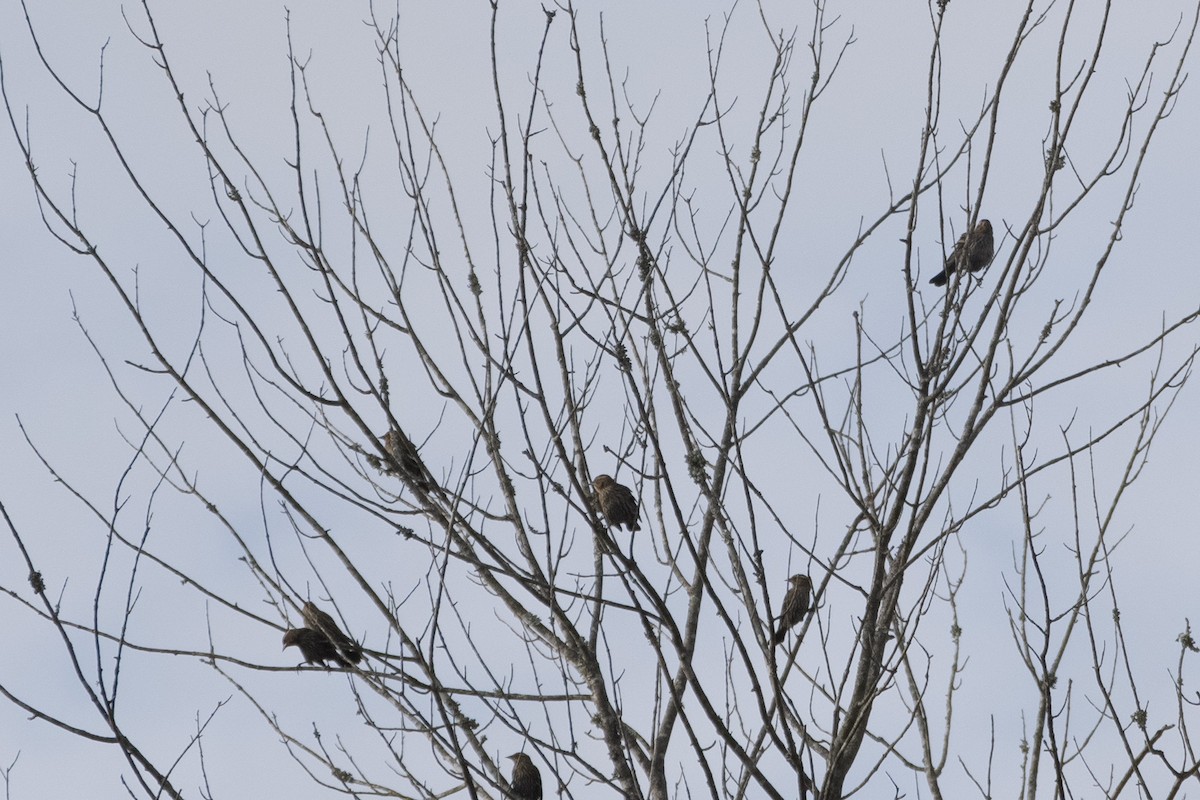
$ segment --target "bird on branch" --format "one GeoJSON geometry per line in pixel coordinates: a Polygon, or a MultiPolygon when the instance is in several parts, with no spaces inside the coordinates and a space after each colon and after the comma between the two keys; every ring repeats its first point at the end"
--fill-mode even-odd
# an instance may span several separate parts
{"type": "Polygon", "coordinates": [[[392,429],[383,435],[382,442],[387,455],[385,460],[371,454],[366,454],[366,460],[374,468],[388,475],[399,475],[411,481],[413,485],[426,490],[431,488],[430,479],[426,477],[428,473],[414,445],[405,438],[399,431],[392,429]]]}
{"type": "Polygon", "coordinates": [[[626,526],[632,533],[641,530],[638,521],[639,511],[638,502],[631,490],[627,487],[614,481],[609,475],[603,474],[596,477],[593,481],[601,511],[611,526],[617,527],[626,526]]]}
{"type": "Polygon", "coordinates": [[[308,628],[298,628],[285,631],[283,638],[283,649],[294,645],[299,648],[306,663],[326,666],[326,662],[332,662],[338,666],[349,667],[350,665],[339,653],[337,648],[329,638],[319,631],[308,628]]]}
{"type": "Polygon", "coordinates": [[[971,231],[962,234],[945,262],[943,270],[928,281],[935,286],[944,286],[952,273],[963,270],[973,273],[985,268],[992,261],[994,250],[993,232],[990,220],[980,219],[971,231]]]}
{"type": "Polygon", "coordinates": [[[519,752],[506,757],[514,761],[511,777],[509,782],[510,786],[509,796],[510,800],[542,800],[542,782],[540,772],[527,754],[519,752]]]}
{"type": "Polygon", "coordinates": [[[789,578],[789,589],[784,598],[777,629],[773,637],[773,645],[777,646],[783,642],[789,629],[801,622],[810,609],[811,581],[809,577],[800,573],[789,578]]]}
{"type": "Polygon", "coordinates": [[[362,660],[362,650],[360,645],[343,632],[332,617],[318,608],[310,601],[305,603],[301,610],[303,617],[308,628],[323,633],[337,648],[348,662],[356,664],[362,660]]]}

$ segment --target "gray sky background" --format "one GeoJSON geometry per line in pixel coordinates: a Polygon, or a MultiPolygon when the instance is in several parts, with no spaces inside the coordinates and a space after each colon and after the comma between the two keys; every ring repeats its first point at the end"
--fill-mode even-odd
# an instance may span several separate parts
{"type": "MultiPolygon", "coordinates": [[[[86,618],[103,549],[103,530],[41,465],[18,425],[63,475],[103,508],[127,497],[126,523],[140,519],[153,485],[143,471],[117,487],[131,453],[120,437],[139,434],[71,314],[92,335],[141,408],[158,409],[170,388],[123,363],[148,363],[144,344],[94,266],[55,243],[39,221],[25,169],[8,126],[0,136],[0,354],[0,496],[66,609],[86,618]]],[[[921,125],[931,23],[924,3],[831,3],[828,48],[855,36],[813,121],[786,251],[801,265],[837,258],[887,202],[887,171],[898,191],[909,182],[921,125]]],[[[65,192],[75,164],[79,212],[112,259],[141,270],[143,299],[174,348],[186,348],[198,315],[197,282],[127,187],[89,120],[63,99],[36,61],[17,2],[0,3],[0,46],[7,89],[16,109],[25,109],[41,173],[65,192]]],[[[1193,235],[1200,212],[1200,103],[1190,82],[1153,144],[1139,193],[1075,357],[1120,353],[1196,305],[1200,284],[1193,235]]],[[[1191,386],[1181,396],[1121,517],[1129,532],[1117,580],[1136,670],[1146,677],[1153,726],[1170,720],[1167,672],[1175,668],[1173,641],[1196,608],[1198,395],[1191,386]]],[[[131,38],[115,1],[71,3],[71,14],[36,6],[31,11],[46,55],[81,94],[95,94],[100,50],[106,42],[104,100],[138,171],[177,215],[212,221],[211,257],[237,256],[218,229],[203,169],[148,51],[131,38]]],[[[219,2],[153,6],[189,104],[204,102],[211,78],[252,158],[283,181],[291,146],[284,4],[219,2]]],[[[439,136],[468,214],[487,215],[489,132],[496,130],[488,51],[489,13],[483,2],[401,3],[403,56],[426,112],[438,116],[439,136]]],[[[230,696],[204,745],[220,797],[257,796],[267,774],[279,795],[312,796],[309,784],[240,694],[195,659],[175,658],[168,669],[132,660],[125,676],[127,712],[163,758],[182,749],[199,718],[230,696]]],[[[581,4],[581,25],[594,32],[602,8],[610,53],[639,107],[657,104],[645,172],[661,178],[669,172],[669,149],[699,112],[706,88],[706,25],[715,38],[727,3],[581,4]]],[[[299,1],[288,4],[296,52],[309,53],[311,88],[351,160],[387,142],[376,59],[362,4],[299,1]]],[[[970,533],[970,578],[963,601],[979,612],[962,641],[970,662],[959,713],[966,731],[987,730],[995,696],[1020,669],[1004,617],[1003,592],[1020,532],[1012,508],[981,517],[970,533]]],[[[1058,21],[1038,29],[1006,91],[993,174],[983,209],[998,231],[1021,224],[1038,187],[1058,21]]],[[[0,767],[19,754],[11,797],[119,797],[122,766],[110,748],[72,738],[2,702],[0,709],[0,767]]],[[[1165,41],[1180,18],[1178,3],[1122,3],[1115,8],[1096,86],[1070,156],[1089,172],[1116,139],[1121,105],[1154,40],[1165,41]]],[[[977,113],[998,72],[1019,12],[1014,4],[953,2],[945,28],[941,127],[948,139],[977,113]]],[[[0,594],[0,621],[9,644],[0,649],[0,684],[88,730],[96,724],[61,656],[61,643],[10,598],[0,594]]],[[[250,532],[279,511],[251,470],[188,409],[174,404],[164,423],[223,510],[250,532]]],[[[198,573],[229,582],[229,592],[254,603],[255,586],[233,560],[237,554],[201,507],[164,488],[154,502],[152,540],[195,557],[198,573]]],[[[845,297],[864,298],[861,308],[831,306],[822,324],[849,332],[853,310],[889,332],[900,324],[901,219],[859,253],[845,297]]],[[[345,678],[329,676],[327,692],[310,693],[319,675],[232,671],[301,732],[312,719],[325,731],[361,735],[361,723],[349,716],[345,678]]],[[[1117,209],[1118,178],[1062,229],[1042,288],[1043,308],[1074,297],[1074,276],[1091,268],[1117,209]]],[[[1142,361],[1038,407],[1048,449],[1072,415],[1075,432],[1101,425],[1147,386],[1151,363],[1142,361]]],[[[137,627],[138,639],[191,650],[207,649],[206,605],[158,574],[146,572],[137,627]]],[[[770,62],[756,8],[744,3],[734,12],[721,79],[736,123],[749,132],[770,62]]],[[[536,4],[513,4],[501,14],[502,68],[511,108],[525,111],[529,72],[545,16],[536,4]]],[[[291,666],[274,633],[239,623],[210,631],[218,648],[255,663],[291,666]]],[[[547,83],[567,124],[576,125],[561,14],[552,33],[547,83]]],[[[1018,714],[996,714],[998,786],[1012,786],[1022,723],[1018,714]]],[[[943,252],[932,212],[921,227],[922,293],[943,252]]],[[[807,36],[809,7],[765,4],[773,27],[807,36]]],[[[796,500],[796,517],[838,532],[848,521],[807,495],[796,500]]],[[[387,561],[373,576],[405,594],[422,584],[418,567],[387,561]]],[[[27,587],[23,565],[5,531],[0,573],[4,587],[27,587]]],[[[1079,64],[1091,49],[1092,20],[1081,23],[1066,62],[1079,64]]],[[[974,196],[961,170],[950,183],[949,209],[974,196]]],[[[1071,569],[1064,536],[1050,543],[1047,557],[1061,569],[1071,569]]],[[[763,452],[765,471],[788,471],[791,452],[763,452]]],[[[1036,490],[1061,502],[1069,488],[1059,475],[1036,490]]],[[[197,760],[188,758],[181,786],[195,796],[197,760]]],[[[702,211],[717,225],[729,203],[724,195],[702,211]]],[[[691,175],[699,187],[720,187],[716,171],[691,175]]],[[[396,186],[370,186],[383,209],[396,186]]],[[[1071,522],[1055,504],[1047,529],[1071,522]]],[[[781,585],[791,554],[781,554],[775,585],[781,585]]],[[[702,164],[720,164],[711,138],[702,164]]],[[[796,86],[808,78],[808,65],[793,67],[796,86]]],[[[354,515],[330,511],[341,525],[356,525],[354,515]]],[[[957,236],[964,214],[946,214],[957,236]]],[[[1169,54],[1155,72],[1164,75],[1174,63],[1169,54]]]]}

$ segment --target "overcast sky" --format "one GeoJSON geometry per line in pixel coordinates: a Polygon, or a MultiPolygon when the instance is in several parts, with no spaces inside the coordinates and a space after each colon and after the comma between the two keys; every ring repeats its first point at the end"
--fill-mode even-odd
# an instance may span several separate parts
{"type": "MultiPolygon", "coordinates": [[[[72,612],[86,619],[103,551],[103,532],[92,515],[47,473],[25,437],[72,483],[104,509],[128,498],[133,519],[144,513],[154,485],[144,475],[120,484],[131,451],[121,437],[139,434],[81,328],[88,332],[148,414],[166,403],[170,388],[124,363],[148,363],[145,344],[90,261],[70,254],[43,227],[24,165],[6,122],[0,136],[0,308],[0,500],[33,547],[51,590],[72,612]]],[[[920,132],[931,29],[925,4],[905,1],[830,4],[830,46],[854,36],[814,123],[794,209],[794,256],[812,261],[838,258],[861,227],[886,205],[889,177],[900,187],[909,179],[920,132]]],[[[186,348],[198,313],[197,284],[184,279],[165,231],[138,204],[91,121],[69,103],[38,63],[19,5],[0,3],[0,47],[8,96],[28,131],[41,172],[62,193],[76,169],[79,215],[113,259],[144,274],[143,299],[173,347],[186,348]]],[[[1200,212],[1200,100],[1190,82],[1154,142],[1125,231],[1078,347],[1080,358],[1118,352],[1198,305],[1200,276],[1192,240],[1200,212]]],[[[80,94],[94,98],[104,48],[104,103],[147,185],[179,217],[215,221],[204,170],[150,54],[127,30],[116,1],[92,0],[30,9],[45,55],[80,94]]],[[[1136,667],[1159,683],[1172,667],[1172,643],[1197,605],[1194,575],[1200,548],[1194,509],[1200,473],[1196,388],[1183,392],[1136,490],[1121,512],[1130,535],[1118,579],[1124,617],[1136,620],[1136,667]]],[[[219,1],[152,5],[187,101],[199,106],[215,86],[252,157],[281,181],[291,144],[285,5],[219,1]]],[[[470,214],[485,215],[495,114],[488,49],[490,16],[486,2],[401,3],[403,56],[426,112],[437,116],[442,145],[470,214]]],[[[667,174],[670,148],[697,116],[706,91],[706,29],[715,36],[728,3],[602,4],[611,58],[628,75],[631,99],[644,108],[655,103],[655,136],[644,155],[648,174],[667,174]]],[[[263,764],[296,792],[310,787],[241,696],[195,660],[178,659],[167,670],[131,668],[123,680],[146,688],[128,695],[142,733],[158,737],[160,759],[181,750],[196,723],[229,696],[205,756],[219,766],[221,797],[260,796],[263,764]]],[[[289,2],[292,40],[307,62],[313,92],[348,154],[356,158],[386,129],[374,49],[362,3],[289,2]]],[[[1058,22],[1037,30],[1006,91],[995,168],[983,210],[998,232],[1023,223],[1038,186],[1058,22]]],[[[83,741],[0,702],[0,767],[21,754],[10,785],[11,797],[119,797],[122,768],[113,748],[83,741]]],[[[1089,170],[1110,147],[1121,124],[1121,108],[1153,41],[1165,41],[1187,10],[1177,3],[1121,2],[1108,23],[1111,34],[1070,156],[1089,170]]],[[[946,18],[941,125],[949,133],[974,119],[995,81],[1019,13],[1014,4],[953,1],[946,18]]],[[[0,684],[90,731],[96,726],[53,636],[10,597],[0,594],[0,621],[8,642],[0,651],[0,684]]],[[[991,605],[991,626],[967,630],[963,645],[978,659],[966,679],[985,684],[1014,663],[1001,600],[1019,531],[1001,514],[982,518],[973,546],[971,600],[991,605]]],[[[230,446],[214,439],[190,411],[172,406],[167,422],[228,514],[251,530],[275,504],[230,446]]],[[[238,553],[220,535],[188,537],[213,525],[203,508],[164,489],[148,525],[155,535],[194,553],[200,574],[235,576],[233,594],[255,590],[234,562],[238,553]]],[[[769,62],[757,9],[744,3],[735,12],[721,75],[736,114],[752,119],[769,62]]],[[[1089,270],[1119,206],[1099,191],[1094,206],[1060,232],[1043,308],[1076,295],[1071,275],[1089,270]]],[[[1152,362],[1138,362],[1114,381],[1046,404],[1046,447],[1074,415],[1076,430],[1102,424],[1148,385],[1152,362]]],[[[900,324],[895,299],[902,227],[863,250],[850,278],[864,313],[886,330],[900,324]]],[[[331,696],[295,700],[313,674],[240,675],[301,728],[309,718],[348,729],[345,678],[330,676],[331,696]]],[[[146,573],[140,633],[145,639],[199,651],[208,646],[204,604],[195,599],[175,640],[171,580],[146,573]]],[[[501,15],[501,65],[511,98],[523,97],[545,16],[536,4],[514,4],[501,15]]],[[[254,663],[292,665],[277,640],[248,626],[213,633],[215,642],[254,663]]],[[[544,78],[566,114],[573,84],[562,18],[551,38],[554,68],[544,78]]],[[[27,590],[24,565],[6,532],[0,540],[0,586],[27,590]]],[[[808,39],[807,3],[798,18],[777,2],[767,8],[773,27],[808,39]]],[[[942,257],[937,223],[930,218],[920,231],[925,277],[942,257]]],[[[1077,64],[1090,54],[1095,21],[1084,21],[1064,61],[1077,64]]],[[[1021,719],[998,719],[1003,734],[998,751],[1012,765],[1021,719]]],[[[951,209],[975,194],[960,173],[945,204],[951,209]]],[[[1153,105],[1177,50],[1168,51],[1147,95],[1153,105]]],[[[583,27],[596,31],[601,4],[581,4],[583,27]]],[[[217,260],[234,249],[215,235],[209,243],[217,260]]],[[[181,785],[193,797],[198,767],[192,762],[181,785]]],[[[846,325],[853,307],[832,311],[830,325],[846,325]]],[[[817,503],[806,499],[797,514],[813,519],[817,503]]],[[[1043,485],[1040,492],[1061,497],[1067,485],[1043,485]]],[[[1065,559],[1066,542],[1055,541],[1050,557],[1065,559]]],[[[139,8],[130,8],[135,31],[144,26],[139,8]]],[[[962,213],[946,218],[961,233],[962,213]]],[[[821,521],[839,531],[846,519],[821,521]]]]}

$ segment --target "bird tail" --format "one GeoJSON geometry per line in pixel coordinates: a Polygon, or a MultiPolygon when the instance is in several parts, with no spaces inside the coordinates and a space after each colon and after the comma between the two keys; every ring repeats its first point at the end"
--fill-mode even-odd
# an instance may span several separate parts
{"type": "Polygon", "coordinates": [[[929,282],[930,283],[936,286],[942,286],[946,285],[948,278],[948,273],[944,270],[931,278],[929,282]]]}

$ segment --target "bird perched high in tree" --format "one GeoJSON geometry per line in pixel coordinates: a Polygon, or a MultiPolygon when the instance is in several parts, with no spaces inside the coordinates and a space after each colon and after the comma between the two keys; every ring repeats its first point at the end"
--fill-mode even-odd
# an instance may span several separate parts
{"type": "Polygon", "coordinates": [[[931,284],[942,286],[947,283],[950,274],[963,270],[974,273],[984,268],[991,262],[994,251],[993,231],[989,219],[980,219],[972,230],[960,236],[952,251],[946,260],[942,271],[930,279],[931,284]]]}
{"type": "Polygon", "coordinates": [[[789,589],[785,596],[779,618],[778,626],[772,641],[773,645],[777,646],[785,640],[788,630],[803,620],[810,608],[811,582],[807,575],[798,574],[789,577],[789,589]]]}
{"type": "Polygon", "coordinates": [[[328,662],[332,662],[339,666],[346,667],[351,666],[339,653],[337,648],[329,638],[319,631],[308,628],[299,628],[286,630],[283,637],[283,649],[294,645],[299,648],[306,663],[324,665],[328,662]]]}
{"type": "Polygon", "coordinates": [[[514,763],[510,781],[510,788],[509,799],[514,800],[542,800],[542,784],[540,772],[527,754],[518,752],[508,756],[514,763]]]}
{"type": "Polygon", "coordinates": [[[641,530],[638,522],[639,510],[638,503],[630,488],[616,482],[609,475],[603,474],[596,477],[593,481],[601,511],[611,526],[619,527],[625,525],[632,533],[641,530]]]}
{"type": "Polygon", "coordinates": [[[359,644],[345,634],[330,615],[322,611],[309,600],[302,608],[302,614],[308,628],[321,633],[335,646],[349,663],[356,664],[362,660],[362,650],[359,644]]]}
{"type": "Polygon", "coordinates": [[[391,474],[400,474],[407,477],[416,485],[424,489],[428,489],[430,484],[426,476],[426,470],[414,445],[409,442],[396,429],[390,429],[383,437],[383,445],[389,455],[393,465],[383,470],[391,474]]]}

